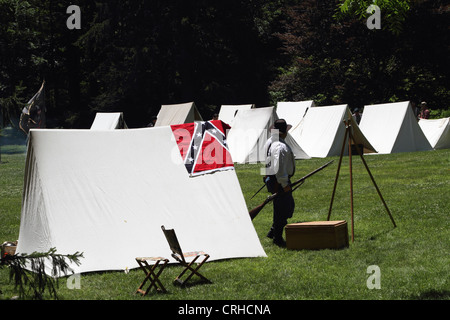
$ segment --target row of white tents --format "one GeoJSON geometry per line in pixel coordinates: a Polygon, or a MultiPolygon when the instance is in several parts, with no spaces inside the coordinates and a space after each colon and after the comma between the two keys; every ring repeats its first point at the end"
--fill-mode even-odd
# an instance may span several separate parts
{"type": "MultiPolygon", "coordinates": [[[[403,152],[425,151],[435,149],[450,148],[450,118],[432,119],[421,119],[417,121],[409,101],[393,103],[366,105],[359,125],[352,117],[348,105],[316,106],[313,101],[301,101],[299,102],[278,102],[276,109],[272,108],[272,117],[264,117],[269,123],[264,125],[255,123],[263,121],[263,112],[257,109],[271,109],[269,108],[249,108],[249,105],[239,106],[234,106],[235,113],[229,111],[233,106],[222,106],[219,119],[231,123],[230,137],[233,137],[233,130],[241,131],[254,125],[260,128],[270,127],[274,120],[278,118],[284,118],[293,128],[288,132],[303,152],[298,153],[298,158],[311,157],[323,157],[339,155],[343,143],[345,128],[344,120],[350,120],[356,144],[363,145],[365,154],[375,153],[384,154],[403,152]],[[226,112],[223,116],[221,111],[225,107],[226,112]],[[230,113],[235,116],[230,119],[230,113]]],[[[241,154],[233,151],[238,145],[238,139],[229,142],[234,162],[249,162],[241,154]]],[[[240,143],[245,139],[241,136],[240,143]]]]}
{"type": "MultiPolygon", "coordinates": [[[[276,107],[263,107],[255,108],[253,104],[231,105],[222,105],[219,114],[219,119],[231,126],[228,135],[228,144],[234,163],[254,163],[264,161],[264,143],[270,135],[271,128],[275,120],[282,118],[292,125],[287,138],[287,142],[292,148],[297,159],[305,159],[313,157],[321,158],[340,154],[343,142],[345,129],[344,120],[350,120],[355,141],[358,145],[363,146],[365,154],[375,153],[384,154],[403,152],[425,151],[436,149],[450,148],[450,118],[417,121],[409,101],[402,102],[371,105],[366,105],[359,125],[353,120],[348,105],[316,106],[313,101],[302,101],[298,102],[279,102],[276,107]]],[[[156,126],[164,126],[203,120],[194,103],[190,102],[182,104],[164,105],[160,109],[156,126]]],[[[97,114],[91,129],[101,129],[124,128],[123,114],[119,113],[111,114],[97,114]],[[98,125],[100,119],[104,119],[103,124],[98,125]]]]}

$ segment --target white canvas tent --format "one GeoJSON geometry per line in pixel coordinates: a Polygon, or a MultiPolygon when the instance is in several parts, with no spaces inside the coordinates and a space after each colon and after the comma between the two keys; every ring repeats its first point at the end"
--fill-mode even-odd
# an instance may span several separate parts
{"type": "Polygon", "coordinates": [[[210,260],[245,257],[266,256],[250,219],[235,170],[220,171],[191,178],[188,174],[181,157],[170,126],[166,127],[103,131],[81,130],[31,130],[26,163],[19,238],[17,253],[45,252],[56,247],[57,253],[68,254],[83,252],[80,266],[71,266],[77,273],[104,270],[120,270],[138,267],[134,257],[145,256],[162,256],[170,259],[171,252],[160,226],[175,229],[184,251],[203,250],[211,255],[210,260]]]}
{"type": "Polygon", "coordinates": [[[290,134],[296,142],[300,145],[301,143],[297,139],[300,135],[295,131],[299,130],[299,125],[305,115],[310,108],[315,106],[313,99],[308,101],[288,102],[278,102],[276,112],[279,119],[285,119],[288,123],[292,125],[290,132],[290,134]]]}
{"type": "MultiPolygon", "coordinates": [[[[277,118],[274,107],[262,107],[239,111],[234,119],[233,126],[229,131],[227,141],[232,158],[234,163],[251,163],[264,162],[266,157],[264,149],[265,144],[271,133],[271,128],[277,118]]],[[[296,159],[307,159],[311,157],[298,145],[289,133],[286,139],[287,144],[291,147],[296,159]]]]}
{"type": "Polygon", "coordinates": [[[431,146],[435,149],[443,149],[450,148],[450,117],[445,118],[435,119],[419,119],[419,125],[429,142],[431,146]]]}
{"type": "Polygon", "coordinates": [[[237,113],[241,110],[246,110],[254,108],[254,104],[244,104],[240,105],[222,105],[220,110],[219,112],[218,119],[221,120],[231,126],[233,126],[234,119],[237,113]]]}
{"type": "MultiPolygon", "coordinates": [[[[347,104],[342,105],[324,106],[317,106],[309,108],[302,120],[295,128],[291,129],[292,135],[306,153],[312,157],[324,158],[330,156],[338,156],[341,152],[345,134],[345,128],[344,119],[351,120],[352,133],[357,144],[363,147],[363,152],[366,153],[376,152],[375,148],[373,147],[362,133],[357,124],[352,117],[347,104]]],[[[343,153],[348,155],[348,148],[345,148],[343,153]]]]}
{"type": "Polygon", "coordinates": [[[365,105],[360,124],[360,128],[363,133],[380,154],[386,154],[402,152],[408,152],[432,150],[431,146],[417,122],[409,101],[402,102],[370,105],[365,105]]]}
{"type": "Polygon", "coordinates": [[[293,128],[297,127],[297,126],[303,118],[307,112],[309,108],[314,107],[315,105],[313,100],[306,101],[296,101],[282,102],[278,102],[276,112],[279,119],[286,119],[287,123],[291,124],[293,128]]]}
{"type": "Polygon", "coordinates": [[[156,121],[155,126],[166,126],[186,123],[190,123],[196,121],[203,121],[202,117],[196,107],[194,102],[187,102],[189,103],[162,105],[157,117],[156,121]]]}
{"type": "Polygon", "coordinates": [[[93,130],[107,130],[122,129],[126,129],[127,127],[123,117],[123,113],[121,112],[107,112],[105,113],[97,112],[94,120],[92,124],[90,129],[93,130]]]}

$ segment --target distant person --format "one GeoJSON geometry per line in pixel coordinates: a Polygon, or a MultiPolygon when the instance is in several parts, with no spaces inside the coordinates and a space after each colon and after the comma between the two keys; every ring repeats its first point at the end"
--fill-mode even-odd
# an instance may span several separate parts
{"type": "Polygon", "coordinates": [[[218,120],[218,114],[216,113],[214,113],[212,119],[213,120],[218,120]]]}
{"type": "Polygon", "coordinates": [[[354,113],[352,115],[353,119],[357,122],[358,126],[361,120],[361,116],[359,108],[355,108],[354,111],[354,113]]]}
{"type": "Polygon", "coordinates": [[[272,239],[274,244],[281,247],[285,247],[286,243],[282,236],[284,228],[287,223],[287,219],[292,217],[295,206],[295,202],[292,193],[291,183],[290,178],[295,174],[295,160],[294,155],[290,147],[285,141],[289,127],[284,119],[275,120],[274,129],[278,129],[278,131],[273,131],[265,146],[266,154],[266,176],[263,178],[268,190],[271,194],[280,193],[273,201],[273,224],[267,236],[272,239]]]}
{"type": "Polygon", "coordinates": [[[421,106],[419,115],[419,119],[429,119],[430,115],[430,111],[427,106],[427,103],[424,101],[422,101],[420,106],[421,106]]]}
{"type": "Polygon", "coordinates": [[[151,122],[146,126],[148,127],[154,127],[157,120],[157,116],[153,116],[151,118],[151,122]]]}

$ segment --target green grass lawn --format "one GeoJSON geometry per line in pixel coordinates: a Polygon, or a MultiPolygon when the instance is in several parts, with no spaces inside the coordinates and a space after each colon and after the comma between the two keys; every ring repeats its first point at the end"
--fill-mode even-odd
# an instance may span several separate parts
{"type": "MultiPolygon", "coordinates": [[[[253,222],[268,258],[233,259],[209,262],[202,267],[203,273],[212,280],[213,284],[199,284],[182,288],[170,284],[180,270],[178,266],[169,266],[160,277],[168,290],[166,294],[151,294],[145,297],[134,294],[143,277],[143,272],[135,268],[129,272],[98,272],[80,275],[80,289],[69,289],[66,285],[66,279],[59,279],[58,299],[81,300],[292,300],[385,300],[450,299],[449,268],[450,150],[364,156],[398,227],[394,227],[359,157],[353,156],[354,226],[355,241],[350,243],[349,248],[339,250],[295,251],[277,247],[265,236],[271,225],[272,205],[268,204],[253,222]],[[367,282],[372,273],[368,273],[368,266],[379,266],[381,289],[368,289],[367,282]]],[[[298,160],[295,178],[300,178],[333,158],[333,164],[309,179],[294,194],[296,205],[295,213],[288,223],[308,221],[326,220],[338,163],[338,156],[325,159],[298,160]]],[[[16,240],[19,234],[21,202],[25,157],[23,146],[13,147],[3,147],[0,168],[0,242],[16,240]]],[[[344,156],[330,220],[348,220],[350,236],[350,199],[348,158],[344,156]]],[[[254,198],[250,198],[262,184],[258,165],[236,165],[236,170],[249,210],[262,202],[267,194],[264,190],[254,198]]],[[[9,270],[3,267],[0,271],[0,299],[9,299],[17,294],[13,283],[9,281],[9,270]]]]}

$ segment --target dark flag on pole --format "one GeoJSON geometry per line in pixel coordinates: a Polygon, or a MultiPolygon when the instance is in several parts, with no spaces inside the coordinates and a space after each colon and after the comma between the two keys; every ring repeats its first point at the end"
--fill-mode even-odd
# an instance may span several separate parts
{"type": "Polygon", "coordinates": [[[45,128],[46,124],[45,111],[46,113],[45,100],[45,89],[44,91],[45,80],[44,80],[38,92],[28,101],[26,105],[23,109],[20,118],[19,126],[27,135],[30,129],[37,128],[45,128]]]}

